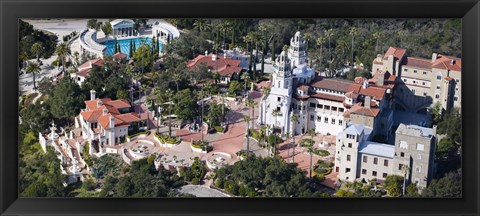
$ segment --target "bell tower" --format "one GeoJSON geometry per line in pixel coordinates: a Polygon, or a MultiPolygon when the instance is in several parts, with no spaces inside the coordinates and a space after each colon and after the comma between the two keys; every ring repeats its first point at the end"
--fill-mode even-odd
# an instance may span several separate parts
{"type": "Polygon", "coordinates": [[[291,67],[293,68],[306,62],[307,58],[306,57],[306,47],[305,49],[306,42],[302,35],[299,31],[295,33],[294,37],[291,38],[290,42],[290,46],[288,52],[289,55],[291,60],[291,67]]]}
{"type": "Polygon", "coordinates": [[[281,51],[283,52],[279,55],[275,61],[274,66],[275,71],[273,75],[273,87],[279,88],[282,89],[291,89],[292,82],[291,65],[291,61],[285,51],[281,51]]]}

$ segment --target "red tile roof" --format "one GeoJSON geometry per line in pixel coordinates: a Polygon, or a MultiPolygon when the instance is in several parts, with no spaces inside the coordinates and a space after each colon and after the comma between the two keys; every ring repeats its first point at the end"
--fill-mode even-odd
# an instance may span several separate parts
{"type": "Polygon", "coordinates": [[[442,69],[446,70],[461,71],[461,59],[459,58],[452,57],[441,55],[440,54],[436,61],[432,64],[432,68],[442,69]]]}
{"type": "Polygon", "coordinates": [[[430,70],[431,72],[432,68],[434,68],[446,70],[461,71],[461,59],[459,58],[441,55],[438,55],[437,59],[434,62],[430,59],[419,58],[409,57],[404,61],[402,65],[417,68],[428,70],[430,70]],[[452,61],[453,59],[453,63],[452,65],[452,61]]]}
{"type": "Polygon", "coordinates": [[[76,73],[76,76],[85,77],[89,76],[89,75],[91,72],[91,68],[89,68],[81,70],[76,73]]]}
{"type": "Polygon", "coordinates": [[[380,111],[380,109],[376,107],[367,108],[363,106],[359,103],[357,103],[348,110],[349,114],[357,114],[367,116],[376,117],[380,111]]]}
{"type": "Polygon", "coordinates": [[[309,90],[309,86],[307,85],[301,85],[297,87],[298,90],[307,91],[309,90]]]}
{"type": "Polygon", "coordinates": [[[344,101],[344,97],[342,96],[333,95],[321,93],[314,93],[310,94],[310,97],[315,98],[329,100],[333,101],[342,102],[344,101]]]}
{"type": "Polygon", "coordinates": [[[403,65],[410,67],[418,68],[423,69],[431,70],[432,63],[430,59],[426,59],[413,57],[407,57],[405,61],[404,60],[403,65]]]}
{"type": "Polygon", "coordinates": [[[329,78],[321,77],[317,77],[312,81],[311,86],[314,87],[324,89],[334,90],[336,91],[343,92],[347,92],[349,91],[349,87],[354,83],[350,81],[333,79],[329,78]]]}
{"type": "Polygon", "coordinates": [[[204,64],[206,64],[207,68],[208,68],[213,71],[217,71],[221,76],[231,76],[235,73],[240,73],[242,69],[243,68],[239,67],[241,61],[239,60],[235,60],[228,57],[226,58],[222,56],[216,55],[215,60],[212,60],[214,54],[210,54],[206,56],[204,55],[199,55],[193,59],[187,62],[187,67],[191,69],[196,67],[203,63],[204,64]]]}
{"type": "MultiPolygon", "coordinates": [[[[80,113],[86,121],[93,122],[98,121],[102,118],[105,118],[103,114],[103,109],[107,109],[108,114],[111,115],[117,116],[118,115],[126,115],[124,114],[120,114],[119,108],[120,109],[127,108],[131,107],[128,101],[122,99],[120,100],[112,100],[109,98],[101,98],[103,99],[99,99],[84,101],[88,110],[89,111],[84,111],[80,113]],[[102,105],[98,106],[98,104],[100,101],[102,105]]],[[[105,121],[107,120],[102,120],[105,121]]]]}
{"type": "Polygon", "coordinates": [[[125,59],[127,58],[127,54],[121,53],[122,52],[118,52],[112,55],[113,60],[114,59],[125,59]]]}
{"type": "Polygon", "coordinates": [[[100,67],[102,67],[104,64],[104,60],[100,58],[95,59],[91,60],[90,60],[84,63],[78,67],[80,71],[81,70],[88,68],[92,68],[93,66],[94,65],[100,67]]]}
{"type": "Polygon", "coordinates": [[[388,59],[388,56],[393,55],[396,60],[401,60],[402,58],[406,53],[406,49],[401,48],[389,47],[389,48],[385,54],[384,57],[385,60],[388,59]]]}

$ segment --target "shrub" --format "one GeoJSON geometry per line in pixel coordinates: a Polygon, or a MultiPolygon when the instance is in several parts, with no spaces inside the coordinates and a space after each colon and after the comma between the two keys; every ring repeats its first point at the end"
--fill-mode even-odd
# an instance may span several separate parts
{"type": "Polygon", "coordinates": [[[224,186],[224,182],[222,180],[218,179],[215,181],[215,186],[219,188],[222,188],[222,190],[224,186]]]}
{"type": "Polygon", "coordinates": [[[329,156],[330,154],[327,150],[317,149],[316,148],[313,152],[314,154],[324,157],[329,156]]]}
{"type": "Polygon", "coordinates": [[[170,137],[167,135],[155,133],[156,138],[159,139],[160,142],[170,144],[176,144],[180,142],[180,139],[176,137],[170,137]]]}
{"type": "Polygon", "coordinates": [[[250,136],[258,141],[259,139],[260,141],[260,133],[258,131],[251,129],[249,131],[250,136]]]}
{"type": "Polygon", "coordinates": [[[216,126],[214,127],[217,132],[223,132],[224,131],[224,127],[222,126],[216,126]]]}
{"type": "Polygon", "coordinates": [[[198,178],[194,178],[193,180],[192,178],[192,184],[194,185],[198,185],[199,183],[199,179],[198,178]]]}
{"type": "Polygon", "coordinates": [[[197,141],[193,141],[191,144],[191,146],[198,149],[202,149],[209,144],[208,143],[208,142],[203,141],[203,142],[199,140],[195,140],[197,141]]]}

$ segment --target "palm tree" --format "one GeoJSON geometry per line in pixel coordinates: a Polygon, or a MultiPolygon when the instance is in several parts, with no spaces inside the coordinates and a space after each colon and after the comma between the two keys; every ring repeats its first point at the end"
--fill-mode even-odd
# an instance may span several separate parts
{"type": "Polygon", "coordinates": [[[325,33],[325,34],[328,39],[328,43],[329,57],[329,67],[330,69],[331,59],[332,61],[331,46],[331,38],[334,34],[335,33],[333,29],[328,29],[325,33]]]}
{"type": "Polygon", "coordinates": [[[26,73],[31,73],[33,78],[33,83],[34,85],[33,90],[35,90],[37,89],[36,86],[35,74],[41,71],[41,69],[38,63],[33,62],[29,62],[27,65],[26,69],[26,73]]]}
{"type": "Polygon", "coordinates": [[[261,125],[263,126],[260,126],[259,133],[259,138],[260,138],[259,142],[261,141],[263,146],[264,145],[265,145],[266,129],[267,129],[265,125],[261,125]]]}
{"type": "Polygon", "coordinates": [[[31,48],[31,52],[35,55],[38,63],[40,57],[43,53],[44,52],[44,48],[40,42],[37,42],[33,44],[31,48]]]}
{"type": "Polygon", "coordinates": [[[291,120],[293,124],[292,136],[293,140],[293,154],[292,152],[293,156],[292,159],[293,163],[295,162],[294,157],[295,159],[295,138],[296,132],[295,127],[296,129],[296,124],[299,122],[298,117],[296,114],[292,114],[291,119],[291,120]]]}
{"type": "Polygon", "coordinates": [[[276,136],[275,129],[277,121],[277,117],[280,115],[280,111],[279,109],[275,109],[273,110],[272,111],[272,115],[275,119],[275,121],[273,127],[274,143],[272,145],[274,149],[274,156],[276,153],[276,147],[275,149],[276,143],[276,136]]]}
{"type": "Polygon", "coordinates": [[[63,70],[62,68],[62,73],[65,73],[65,63],[66,57],[68,57],[71,53],[71,52],[67,44],[63,42],[64,43],[60,43],[56,48],[56,51],[55,51],[57,55],[58,55],[62,62],[63,70]]]}
{"type": "Polygon", "coordinates": [[[400,38],[400,47],[403,48],[404,48],[403,45],[403,40],[404,38],[407,34],[408,33],[404,30],[400,30],[399,32],[398,30],[398,35],[400,38]]]}
{"type": "Polygon", "coordinates": [[[246,155],[248,158],[249,150],[249,128],[250,116],[246,115],[244,115],[244,120],[247,124],[246,133],[246,140],[247,144],[246,155]]]}
{"type": "Polygon", "coordinates": [[[182,79],[183,78],[182,75],[181,71],[179,71],[175,70],[172,76],[172,81],[174,81],[176,85],[176,89],[178,93],[179,91],[179,83],[182,79]]]}
{"type": "Polygon", "coordinates": [[[164,94],[166,100],[169,100],[168,105],[169,114],[168,121],[169,132],[169,136],[170,138],[172,133],[171,124],[171,118],[173,105],[173,101],[171,99],[174,95],[173,91],[171,89],[167,89],[164,94]]]}
{"type": "Polygon", "coordinates": [[[196,19],[193,24],[194,28],[195,29],[196,29],[200,32],[202,32],[207,31],[211,29],[211,26],[208,20],[206,19],[196,19]]]}
{"type": "Polygon", "coordinates": [[[247,90],[247,85],[250,80],[250,77],[248,73],[242,73],[241,77],[239,77],[243,80],[244,80],[245,85],[244,90],[247,90]]]}
{"type": "Polygon", "coordinates": [[[320,65],[322,64],[323,56],[323,46],[326,41],[326,38],[322,36],[321,36],[317,38],[316,42],[317,46],[319,46],[320,47],[319,52],[319,60],[318,60],[320,65]]]}
{"type": "Polygon", "coordinates": [[[271,125],[266,124],[265,127],[265,140],[266,144],[264,144],[265,149],[266,148],[268,147],[269,154],[270,154],[269,135],[271,134],[269,134],[271,127],[271,125]]]}
{"type": "MultiPolygon", "coordinates": [[[[290,149],[290,145],[291,144],[287,143],[287,162],[289,157],[290,157],[290,153],[289,155],[290,152],[289,147],[290,149]]],[[[291,133],[287,132],[285,133],[285,137],[288,143],[288,139],[290,138],[290,134],[291,133]]]]}
{"type": "Polygon", "coordinates": [[[250,50],[251,44],[253,41],[253,40],[250,33],[248,34],[247,35],[243,37],[243,40],[246,44],[247,55],[249,55],[249,61],[248,72],[251,72],[252,70],[252,54],[253,54],[250,50]]]}
{"type": "Polygon", "coordinates": [[[262,39],[262,35],[258,32],[251,32],[252,34],[252,40],[254,41],[255,47],[255,60],[253,66],[253,80],[256,80],[257,66],[256,68],[258,57],[258,52],[259,52],[258,48],[259,44],[261,46],[263,42],[262,39]]]}
{"type": "Polygon", "coordinates": [[[373,37],[376,41],[376,45],[375,52],[378,53],[379,40],[382,36],[382,33],[379,31],[375,31],[372,36],[373,36],[373,37]]]}
{"type": "Polygon", "coordinates": [[[337,48],[341,50],[342,50],[342,55],[340,56],[344,57],[344,56],[346,57],[345,61],[349,60],[347,59],[349,58],[345,56],[345,50],[348,49],[348,45],[347,42],[342,40],[343,41],[339,41],[337,44],[337,48]]]}
{"type": "Polygon", "coordinates": [[[126,64],[125,71],[128,76],[129,76],[130,80],[130,87],[131,97],[131,101],[133,104],[133,85],[134,73],[134,69],[132,65],[128,64],[127,66],[126,64]]]}
{"type": "Polygon", "coordinates": [[[355,27],[351,27],[349,33],[352,39],[351,42],[351,60],[353,66],[354,64],[354,40],[355,38],[358,34],[359,33],[357,28],[355,27]]]}
{"type": "Polygon", "coordinates": [[[403,188],[402,195],[405,196],[406,182],[406,178],[408,174],[410,171],[410,167],[408,165],[404,165],[402,168],[402,169],[404,172],[403,184],[403,188]]]}
{"type": "Polygon", "coordinates": [[[254,109],[256,105],[255,101],[252,99],[247,99],[246,101],[246,105],[252,110],[251,115],[252,125],[253,130],[254,128],[254,117],[255,119],[254,113],[254,109]]]}
{"type": "Polygon", "coordinates": [[[308,58],[309,67],[312,67],[312,62],[313,64],[312,59],[313,59],[312,56],[313,52],[309,52],[308,50],[309,46],[309,42],[313,39],[314,39],[314,37],[312,33],[308,32],[307,31],[304,35],[304,38],[306,42],[305,44],[306,46],[305,48],[306,54],[309,59],[308,58]]]}
{"type": "Polygon", "coordinates": [[[158,105],[160,105],[158,109],[157,107],[158,114],[156,132],[157,130],[157,135],[159,132],[159,125],[162,124],[163,114],[164,110],[165,112],[164,105],[165,103],[167,98],[164,96],[166,95],[165,92],[161,91],[158,89],[154,89],[154,93],[153,96],[154,102],[158,105]]]}
{"type": "Polygon", "coordinates": [[[227,20],[223,20],[218,27],[221,32],[223,32],[223,44],[222,48],[225,49],[227,48],[225,46],[226,42],[226,35],[227,31],[231,30],[230,29],[230,22],[227,20]]]}
{"type": "Polygon", "coordinates": [[[301,142],[303,146],[307,147],[307,151],[310,155],[310,165],[309,176],[310,182],[312,179],[312,165],[313,153],[314,147],[313,149],[314,141],[313,139],[305,138],[304,140],[303,138],[301,142]]]}
{"type": "Polygon", "coordinates": [[[315,128],[310,128],[307,133],[313,138],[315,135],[316,137],[316,133],[315,128]]]}

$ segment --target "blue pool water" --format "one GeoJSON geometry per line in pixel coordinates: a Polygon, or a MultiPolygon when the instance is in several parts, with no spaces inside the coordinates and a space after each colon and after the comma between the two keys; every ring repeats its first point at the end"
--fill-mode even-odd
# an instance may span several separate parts
{"type": "MultiPolygon", "coordinates": [[[[117,44],[121,45],[120,46],[120,52],[129,55],[130,49],[130,41],[135,44],[135,48],[138,49],[143,42],[149,44],[147,45],[152,46],[152,39],[150,38],[132,38],[134,39],[129,39],[117,40],[117,44]]],[[[111,55],[115,54],[115,50],[114,46],[115,42],[114,40],[109,40],[109,41],[102,43],[102,44],[106,46],[105,54],[110,56],[111,55]]],[[[161,41],[160,40],[159,47],[159,51],[163,50],[163,45],[161,41]]]]}

